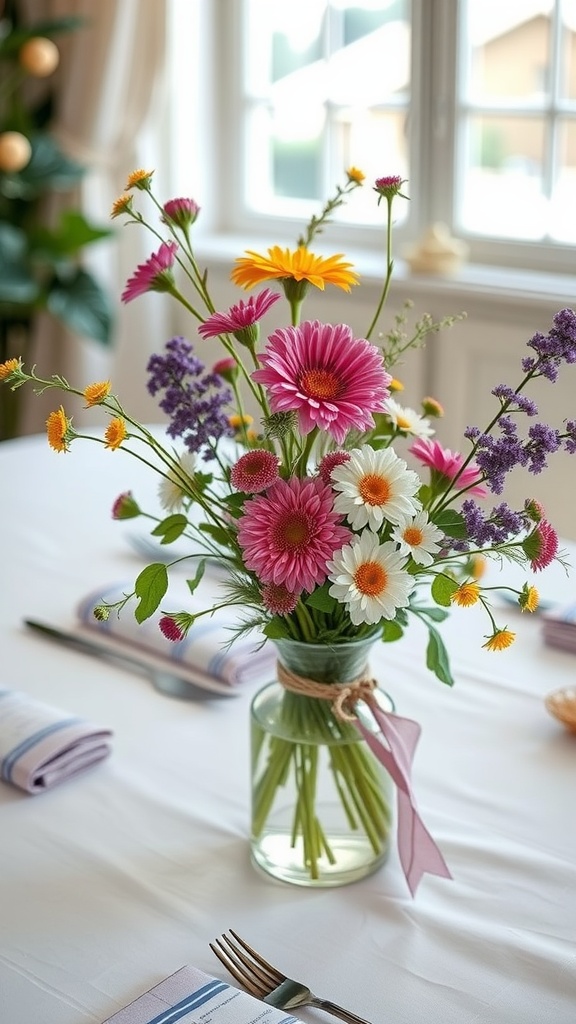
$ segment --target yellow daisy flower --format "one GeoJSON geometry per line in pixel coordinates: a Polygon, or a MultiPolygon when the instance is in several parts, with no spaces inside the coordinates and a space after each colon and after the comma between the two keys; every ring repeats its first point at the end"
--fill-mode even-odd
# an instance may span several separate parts
{"type": "Polygon", "coordinates": [[[514,642],[516,634],[506,628],[502,629],[497,629],[492,636],[489,637],[486,643],[482,647],[490,651],[499,651],[504,650],[510,646],[514,642]]]}
{"type": "Polygon", "coordinates": [[[237,414],[233,414],[228,417],[230,426],[235,429],[240,429],[243,425],[247,426],[253,423],[253,417],[248,414],[241,415],[237,414]]]}
{"type": "Polygon", "coordinates": [[[110,215],[112,219],[117,217],[126,212],[130,209],[133,200],[131,195],[124,193],[114,201],[110,215]]]}
{"type": "Polygon", "coordinates": [[[150,171],[142,169],[137,169],[129,174],[125,188],[129,190],[133,188],[137,188],[141,190],[148,190],[154,171],[150,171]]]}
{"type": "Polygon", "coordinates": [[[55,451],[60,452],[69,451],[70,433],[71,422],[67,417],[62,406],[59,409],[50,413],[46,422],[47,435],[49,444],[55,451]]]}
{"type": "Polygon", "coordinates": [[[111,386],[110,381],[104,381],[102,382],[92,383],[84,389],[83,394],[87,404],[86,407],[90,407],[99,404],[109,395],[111,386]]]}
{"type": "Polygon", "coordinates": [[[342,260],[342,253],[326,258],[315,255],[302,246],[293,251],[275,246],[267,250],[268,256],[261,255],[251,250],[247,250],[247,255],[236,260],[236,265],[231,274],[231,280],[240,287],[249,289],[265,281],[273,279],[292,279],[298,282],[305,281],[323,291],[326,284],[332,284],[346,291],[350,291],[351,286],[359,283],[358,275],[349,269],[353,265],[342,260]]]}
{"type": "Polygon", "coordinates": [[[361,185],[365,179],[366,176],[361,170],[354,166],[347,169],[346,174],[349,180],[361,185]]]}
{"type": "Polygon", "coordinates": [[[469,607],[474,605],[478,600],[480,592],[480,588],[476,583],[468,582],[460,585],[456,591],[451,596],[451,601],[461,607],[469,607]]]}
{"type": "Polygon", "coordinates": [[[19,360],[16,358],[12,358],[0,364],[0,381],[7,380],[11,375],[19,366],[19,360]]]}
{"type": "Polygon", "coordinates": [[[519,604],[522,611],[534,612],[537,608],[539,603],[539,593],[535,586],[525,584],[519,596],[519,604]]]}
{"type": "Polygon", "coordinates": [[[111,420],[105,432],[106,448],[114,450],[120,447],[127,435],[126,427],[124,419],[119,416],[111,420]]]}

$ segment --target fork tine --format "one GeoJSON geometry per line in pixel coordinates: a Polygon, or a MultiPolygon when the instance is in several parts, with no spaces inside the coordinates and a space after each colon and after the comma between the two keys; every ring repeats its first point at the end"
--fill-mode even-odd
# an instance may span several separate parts
{"type": "MultiPolygon", "coordinates": [[[[275,985],[279,984],[286,980],[286,976],[271,964],[255,950],[232,929],[229,929],[231,935],[256,962],[262,968],[266,971],[275,985]]],[[[234,948],[228,937],[224,936],[229,945],[234,948]]],[[[236,951],[241,957],[241,952],[237,950],[236,951]]]]}
{"type": "Polygon", "coordinates": [[[232,976],[239,983],[251,994],[259,998],[267,994],[267,989],[260,984],[256,983],[253,977],[247,974],[243,966],[238,967],[237,962],[231,956],[219,940],[215,940],[215,943],[210,943],[209,946],[225,968],[232,976]]]}

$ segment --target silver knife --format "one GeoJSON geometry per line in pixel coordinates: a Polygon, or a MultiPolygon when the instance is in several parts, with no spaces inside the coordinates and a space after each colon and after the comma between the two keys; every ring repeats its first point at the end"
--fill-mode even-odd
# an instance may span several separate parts
{"type": "Polygon", "coordinates": [[[55,641],[84,653],[125,664],[146,674],[151,680],[156,689],[169,696],[192,700],[204,700],[231,696],[234,692],[232,687],[225,689],[225,684],[219,689],[204,688],[173,672],[159,669],[135,655],[113,650],[95,640],[88,639],[36,620],[24,619],[26,626],[55,641]]]}

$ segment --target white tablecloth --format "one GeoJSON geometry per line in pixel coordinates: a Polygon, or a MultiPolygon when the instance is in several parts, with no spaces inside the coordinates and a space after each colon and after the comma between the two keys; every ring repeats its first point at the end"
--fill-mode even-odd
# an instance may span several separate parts
{"type": "MultiPolygon", "coordinates": [[[[189,703],[162,695],[143,677],[45,641],[22,627],[24,616],[70,623],[76,600],[99,584],[136,575],[139,564],[126,539],[139,522],[113,522],[109,512],[117,494],[131,488],[138,499],[156,491],[153,476],[124,454],[79,441],[68,455],[51,453],[43,437],[0,444],[1,598],[0,687],[18,689],[114,729],[112,757],[85,774],[34,798],[0,782],[0,1021],[4,1024],[80,1024],[98,1022],[186,963],[225,976],[207,944],[231,926],[284,970],[378,1024],[572,1024],[576,1018],[576,741],[545,712],[542,699],[548,691],[574,682],[576,658],[542,645],[539,619],[507,610],[500,620],[518,632],[516,645],[498,655],[480,650],[486,627],[480,609],[456,610],[442,629],[451,653],[456,685],[451,691],[423,669],[425,636],[414,631],[400,643],[380,647],[374,668],[402,714],[418,719],[424,728],[413,770],[421,814],[449,862],[454,881],[425,876],[413,901],[408,894],[395,854],[379,873],[347,888],[314,891],[282,885],[256,873],[249,860],[248,685],[236,699],[189,703]]],[[[543,591],[570,597],[576,585],[555,568],[538,579],[543,591]]],[[[302,1011],[302,1020],[320,1021],[319,1011],[302,1011]]]]}

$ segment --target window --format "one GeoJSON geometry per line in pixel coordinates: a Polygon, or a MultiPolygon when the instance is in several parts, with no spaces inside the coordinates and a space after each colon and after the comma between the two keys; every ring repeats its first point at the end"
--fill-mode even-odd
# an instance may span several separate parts
{"type": "MultiPolygon", "coordinates": [[[[219,0],[202,5],[212,38],[212,88],[202,94],[214,96],[210,145],[213,152],[211,179],[219,199],[214,229],[225,232],[286,235],[286,221],[295,220],[294,233],[343,179],[344,168],[353,165],[365,171],[368,185],[336,214],[330,240],[352,247],[381,246],[381,226],[369,182],[384,174],[402,174],[411,200],[395,204],[397,244],[419,239],[433,222],[441,221],[469,244],[472,262],[572,273],[576,223],[576,0],[263,0],[219,0]]],[[[185,19],[190,6],[183,3],[180,18],[185,19]]]]}

